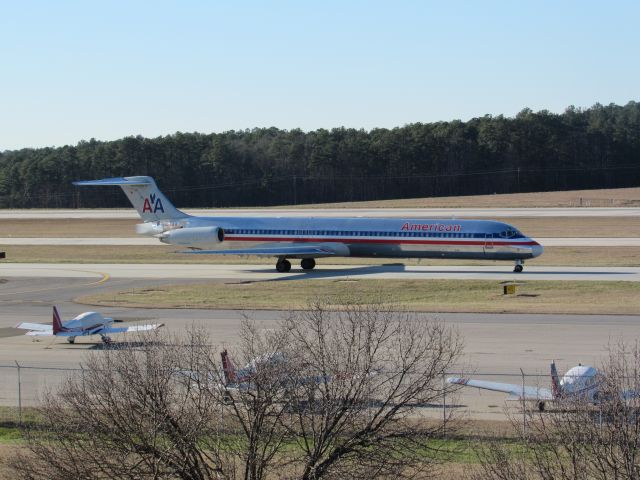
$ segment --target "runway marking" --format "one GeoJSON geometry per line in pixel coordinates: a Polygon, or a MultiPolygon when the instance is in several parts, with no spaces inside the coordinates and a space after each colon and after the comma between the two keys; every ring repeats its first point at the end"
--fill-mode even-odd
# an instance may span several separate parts
{"type": "MultiPolygon", "coordinates": [[[[102,277],[98,280],[93,282],[77,285],[79,287],[86,287],[97,286],[102,284],[108,281],[111,277],[108,273],[74,269],[68,269],[68,271],[73,271],[83,273],[99,274],[102,277]]],[[[36,293],[40,292],[57,290],[65,288],[68,288],[68,285],[62,285],[60,286],[43,288],[39,289],[21,291],[17,292],[8,292],[0,293],[0,296],[16,295],[25,294],[36,293]]]]}

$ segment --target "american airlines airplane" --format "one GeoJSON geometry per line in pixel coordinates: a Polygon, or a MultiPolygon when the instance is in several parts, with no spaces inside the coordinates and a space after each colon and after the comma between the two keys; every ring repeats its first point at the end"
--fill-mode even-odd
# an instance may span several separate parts
{"type": "Polygon", "coordinates": [[[197,217],[188,215],[175,208],[159,190],[153,178],[146,176],[127,177],[73,182],[79,186],[120,186],[138,212],[144,223],[138,224],[136,229],[139,234],[155,237],[163,243],[191,248],[189,253],[227,255],[250,255],[269,256],[277,258],[276,268],[278,272],[288,272],[292,268],[289,259],[299,259],[302,269],[309,270],[315,268],[317,258],[343,256],[385,258],[417,258],[484,259],[514,261],[514,272],[522,272],[524,261],[541,255],[544,249],[538,242],[524,235],[511,225],[497,221],[483,220],[372,218],[225,217],[197,217]],[[242,242],[242,248],[219,248],[236,242],[242,242]]]}

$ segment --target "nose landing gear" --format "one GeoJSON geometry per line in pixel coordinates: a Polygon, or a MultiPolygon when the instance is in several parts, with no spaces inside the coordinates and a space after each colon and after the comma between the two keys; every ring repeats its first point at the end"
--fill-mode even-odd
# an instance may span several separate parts
{"type": "Polygon", "coordinates": [[[524,261],[522,260],[516,260],[515,262],[515,266],[513,271],[516,273],[520,273],[523,271],[524,261]]]}

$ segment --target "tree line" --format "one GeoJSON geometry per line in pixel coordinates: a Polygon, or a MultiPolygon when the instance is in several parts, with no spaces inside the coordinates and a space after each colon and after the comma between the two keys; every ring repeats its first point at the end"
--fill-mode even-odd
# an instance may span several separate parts
{"type": "Polygon", "coordinates": [[[381,199],[638,186],[640,182],[640,103],[632,101],[624,105],[596,105],[586,109],[569,107],[562,114],[524,109],[514,117],[488,115],[470,120],[411,124],[391,129],[377,128],[370,131],[346,128],[322,129],[308,132],[267,128],[207,134],[197,133],[179,133],[158,138],[128,137],[114,141],[82,141],[74,146],[6,151],[0,153],[0,208],[59,207],[127,207],[125,196],[114,189],[77,189],[70,184],[73,180],[150,174],[175,203],[181,207],[276,205],[381,199]]]}

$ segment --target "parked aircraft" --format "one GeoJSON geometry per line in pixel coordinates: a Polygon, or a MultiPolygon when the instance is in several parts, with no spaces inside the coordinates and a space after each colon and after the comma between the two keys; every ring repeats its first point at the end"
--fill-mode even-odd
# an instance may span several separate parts
{"type": "MultiPolygon", "coordinates": [[[[598,403],[597,370],[593,367],[580,364],[568,370],[563,377],[559,378],[555,362],[552,362],[550,368],[551,389],[540,387],[528,386],[521,384],[513,384],[454,377],[447,378],[447,383],[506,393],[518,399],[536,401],[540,411],[544,410],[546,401],[559,401],[563,399],[579,396],[593,403],[598,403]]],[[[635,396],[633,392],[624,392],[625,398],[635,396]]]]}
{"type": "Polygon", "coordinates": [[[389,218],[383,219],[357,218],[235,217],[194,217],[176,209],[157,187],[153,178],[145,176],[130,177],[74,182],[77,186],[120,186],[138,212],[144,223],[137,225],[137,233],[158,238],[163,243],[191,248],[191,253],[225,255],[256,255],[277,257],[276,268],[278,272],[287,272],[292,268],[289,259],[301,259],[301,268],[308,271],[315,267],[317,258],[341,256],[389,258],[431,258],[508,260],[515,262],[514,272],[522,272],[525,259],[534,258],[542,254],[543,248],[538,242],[524,235],[511,225],[491,220],[423,219],[389,218]],[[219,248],[235,242],[251,243],[250,248],[219,248]]]}
{"type": "Polygon", "coordinates": [[[112,318],[104,317],[99,313],[95,312],[85,312],[68,321],[62,321],[55,305],[53,308],[53,318],[52,325],[48,325],[24,322],[17,324],[14,328],[29,330],[25,335],[36,336],[52,336],[65,337],[69,343],[73,344],[78,336],[100,335],[103,342],[107,344],[111,342],[111,338],[107,335],[117,333],[127,333],[154,330],[163,326],[163,324],[155,324],[137,325],[126,327],[113,327],[114,320],[112,318]]]}

